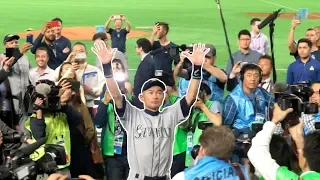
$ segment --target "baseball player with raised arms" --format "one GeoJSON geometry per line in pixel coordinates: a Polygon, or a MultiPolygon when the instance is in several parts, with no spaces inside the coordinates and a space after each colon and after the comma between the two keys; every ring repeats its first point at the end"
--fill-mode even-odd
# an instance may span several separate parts
{"type": "MultiPolygon", "coordinates": [[[[103,41],[96,40],[91,49],[101,61],[104,71],[107,86],[115,105],[116,112],[120,120],[122,125],[127,132],[127,138],[128,160],[130,167],[129,180],[166,180],[170,179],[170,169],[172,161],[172,146],[174,139],[174,130],[177,125],[188,117],[191,109],[197,97],[202,75],[201,74],[205,55],[210,51],[202,44],[194,45],[192,54],[182,51],[182,55],[188,58],[193,64],[193,75],[186,95],[174,104],[164,109],[160,112],[160,109],[163,104],[165,97],[166,86],[163,82],[155,78],[148,80],[143,84],[139,98],[144,104],[144,110],[137,109],[122,95],[114,78],[113,79],[112,62],[116,50],[108,51],[103,41]]],[[[114,144],[121,145],[121,141],[114,144]]]]}

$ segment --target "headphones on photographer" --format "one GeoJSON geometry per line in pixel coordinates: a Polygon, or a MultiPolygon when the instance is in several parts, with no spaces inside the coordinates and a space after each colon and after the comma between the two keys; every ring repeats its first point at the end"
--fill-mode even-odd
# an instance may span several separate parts
{"type": "Polygon", "coordinates": [[[252,63],[248,63],[248,64],[243,65],[240,71],[240,79],[243,83],[244,77],[244,75],[246,71],[251,70],[257,70],[258,68],[259,74],[259,84],[261,83],[263,74],[262,71],[262,69],[257,65],[252,63]]]}

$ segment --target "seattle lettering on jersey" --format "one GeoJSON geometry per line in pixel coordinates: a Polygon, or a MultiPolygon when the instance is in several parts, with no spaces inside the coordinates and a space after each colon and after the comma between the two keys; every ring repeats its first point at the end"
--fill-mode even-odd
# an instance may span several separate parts
{"type": "Polygon", "coordinates": [[[156,138],[168,138],[172,135],[171,134],[172,129],[170,128],[159,127],[157,128],[147,127],[143,127],[143,125],[137,125],[136,129],[135,127],[134,137],[138,139],[143,138],[155,137],[156,138]]]}
{"type": "Polygon", "coordinates": [[[201,177],[197,177],[193,180],[219,180],[230,179],[228,178],[232,179],[237,176],[236,175],[236,174],[233,168],[231,167],[227,168],[221,169],[217,171],[211,172],[201,177]]]}

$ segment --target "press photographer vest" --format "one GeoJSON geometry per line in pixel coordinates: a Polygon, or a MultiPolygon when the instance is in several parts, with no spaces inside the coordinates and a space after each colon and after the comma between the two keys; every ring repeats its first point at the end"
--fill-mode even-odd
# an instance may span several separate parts
{"type": "MultiPolygon", "coordinates": [[[[194,167],[184,170],[184,179],[187,180],[197,180],[208,179],[212,180],[219,179],[238,180],[239,178],[237,175],[236,171],[233,166],[225,161],[217,159],[218,158],[205,156],[200,159],[194,167]]],[[[243,166],[241,165],[240,167],[245,174],[244,175],[246,179],[249,179],[248,176],[247,172],[243,166]]]]}
{"type": "MultiPolygon", "coordinates": [[[[45,144],[54,144],[61,145],[65,148],[67,164],[58,166],[58,169],[62,169],[69,166],[70,165],[71,157],[71,150],[70,133],[69,126],[67,120],[66,114],[62,113],[54,113],[56,114],[50,113],[44,113],[43,116],[45,121],[46,127],[46,139],[47,139],[45,144]]],[[[41,146],[41,147],[37,149],[34,153],[30,155],[30,158],[35,161],[41,158],[45,153],[44,145],[41,146]]],[[[32,114],[27,120],[25,123],[25,127],[31,132],[32,135],[30,124],[30,118],[32,117],[36,117],[36,114],[32,114]]],[[[36,141],[33,136],[32,137],[32,141],[36,141]]]]}
{"type": "Polygon", "coordinates": [[[254,97],[255,105],[243,91],[242,87],[242,83],[240,82],[235,88],[228,96],[230,96],[233,100],[237,108],[237,111],[236,116],[232,124],[232,129],[243,129],[248,128],[250,123],[254,121],[256,117],[256,113],[260,113],[267,117],[266,112],[267,107],[268,109],[268,105],[263,93],[261,89],[257,87],[254,93],[254,97]]]}
{"type": "MultiPolygon", "coordinates": [[[[201,122],[209,122],[207,117],[204,112],[200,111],[202,110],[193,109],[191,115],[192,128],[191,132],[192,131],[194,130],[193,134],[192,141],[193,146],[198,145],[199,145],[199,137],[201,136],[202,132],[204,131],[198,128],[198,123],[201,122]]],[[[191,158],[192,158],[190,153],[187,153],[186,156],[185,165],[187,168],[190,164],[191,158]]],[[[213,101],[206,100],[205,105],[208,109],[210,109],[213,103],[213,101]]],[[[187,145],[186,148],[188,149],[187,145]]]]}

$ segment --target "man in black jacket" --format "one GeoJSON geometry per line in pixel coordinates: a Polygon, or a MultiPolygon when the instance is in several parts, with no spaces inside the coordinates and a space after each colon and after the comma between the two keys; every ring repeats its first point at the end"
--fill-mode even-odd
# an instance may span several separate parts
{"type": "Polygon", "coordinates": [[[45,23],[43,28],[41,32],[35,40],[34,40],[32,49],[31,50],[32,53],[35,54],[37,48],[39,47],[43,47],[47,48],[49,56],[48,66],[52,69],[54,70],[58,67],[65,61],[67,56],[65,54],[69,53],[69,51],[67,52],[68,49],[61,50],[60,47],[61,46],[57,46],[56,41],[56,35],[55,30],[51,25],[50,23],[45,23]],[[44,38],[44,41],[41,40],[44,38]]]}
{"type": "Polygon", "coordinates": [[[149,53],[150,52],[152,48],[151,44],[149,40],[145,38],[142,38],[137,40],[136,45],[136,50],[137,54],[141,57],[141,61],[137,69],[136,74],[134,80],[134,85],[133,94],[134,96],[133,101],[133,105],[137,107],[138,108],[142,109],[144,108],[143,104],[139,99],[138,97],[141,92],[141,88],[144,83],[151,78],[153,78],[155,75],[156,66],[155,62],[153,58],[149,53]]]}

